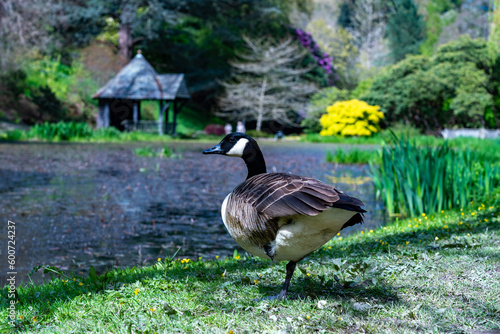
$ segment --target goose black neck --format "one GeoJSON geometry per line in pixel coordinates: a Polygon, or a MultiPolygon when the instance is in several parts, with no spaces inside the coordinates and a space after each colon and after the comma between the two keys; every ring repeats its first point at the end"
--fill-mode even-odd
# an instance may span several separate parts
{"type": "Polygon", "coordinates": [[[245,162],[247,166],[248,172],[247,179],[248,179],[256,175],[262,174],[267,172],[266,165],[263,155],[259,148],[257,146],[256,150],[254,147],[252,150],[246,150],[242,157],[245,162]]]}

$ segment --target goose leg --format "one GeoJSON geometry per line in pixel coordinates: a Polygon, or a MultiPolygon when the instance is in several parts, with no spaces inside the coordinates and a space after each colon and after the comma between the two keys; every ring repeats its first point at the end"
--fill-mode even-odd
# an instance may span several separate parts
{"type": "Polygon", "coordinates": [[[286,269],[286,277],[285,282],[282,289],[277,298],[277,299],[281,300],[286,298],[287,291],[296,266],[296,262],[292,261],[291,261],[287,264],[286,269]]]}

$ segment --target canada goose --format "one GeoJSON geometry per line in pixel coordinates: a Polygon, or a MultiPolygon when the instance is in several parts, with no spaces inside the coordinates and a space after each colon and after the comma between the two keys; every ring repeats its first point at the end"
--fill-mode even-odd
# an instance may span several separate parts
{"type": "Polygon", "coordinates": [[[316,179],[283,173],[267,173],[264,157],[256,141],[246,134],[236,132],[227,135],[219,144],[202,152],[205,154],[219,154],[242,158],[247,165],[248,173],[246,180],[235,188],[223,201],[221,209],[222,220],[230,234],[241,247],[251,254],[275,261],[288,261],[285,283],[277,298],[282,299],[286,297],[290,281],[298,261],[319,248],[336,235],[343,228],[363,222],[363,202],[344,193],[316,179]]]}

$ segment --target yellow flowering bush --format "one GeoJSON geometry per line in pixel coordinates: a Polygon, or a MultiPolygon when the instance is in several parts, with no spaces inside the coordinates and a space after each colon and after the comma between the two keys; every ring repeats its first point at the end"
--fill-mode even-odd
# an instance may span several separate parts
{"type": "Polygon", "coordinates": [[[378,106],[372,106],[363,101],[354,99],[352,100],[337,102],[327,108],[327,113],[320,118],[320,123],[323,129],[320,133],[321,136],[331,136],[335,135],[348,136],[370,136],[380,130],[379,121],[385,117],[378,106]]]}

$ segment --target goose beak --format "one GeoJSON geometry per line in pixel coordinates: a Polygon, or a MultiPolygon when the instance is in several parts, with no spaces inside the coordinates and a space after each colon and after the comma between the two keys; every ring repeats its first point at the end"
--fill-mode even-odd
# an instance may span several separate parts
{"type": "Polygon", "coordinates": [[[202,153],[205,154],[223,154],[227,153],[223,150],[221,148],[220,144],[217,144],[217,145],[209,149],[203,151],[202,153]]]}

